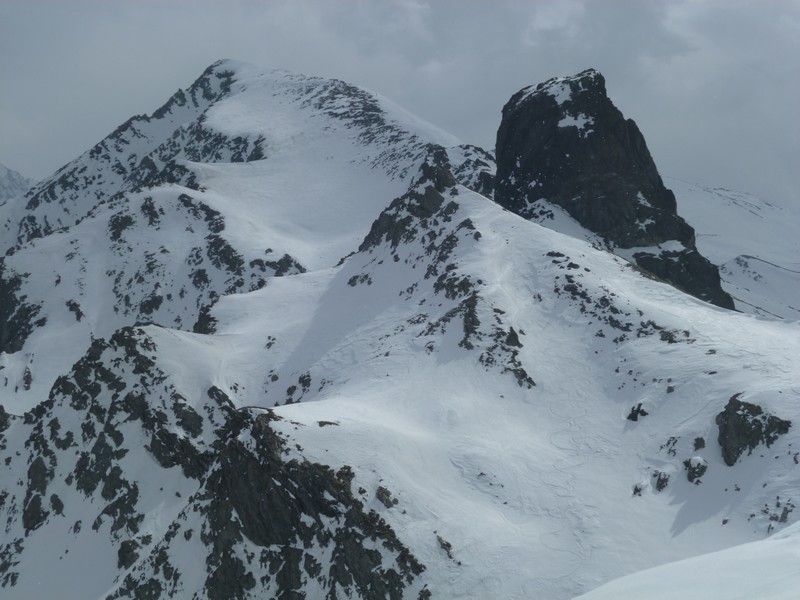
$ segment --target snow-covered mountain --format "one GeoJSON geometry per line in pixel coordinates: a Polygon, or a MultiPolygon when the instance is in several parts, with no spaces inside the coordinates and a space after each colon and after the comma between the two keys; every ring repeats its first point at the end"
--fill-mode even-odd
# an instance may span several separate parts
{"type": "Polygon", "coordinates": [[[494,189],[493,157],[415,118],[390,102],[349,84],[222,61],[149,117],[137,117],[28,193],[26,207],[0,207],[8,252],[0,261],[0,455],[0,512],[5,531],[0,547],[2,597],[137,598],[165,596],[207,598],[569,598],[634,571],[756,540],[792,523],[800,484],[797,471],[800,323],[738,313],[703,302],[649,275],[597,245],[518,216],[488,198],[494,189]]]}
{"type": "Polygon", "coordinates": [[[31,187],[35,184],[35,180],[27,178],[16,171],[8,168],[0,163],[0,204],[8,200],[22,195],[31,187]]]}
{"type": "Polygon", "coordinates": [[[489,176],[492,157],[417,119],[389,101],[339,81],[314,78],[227,62],[213,65],[186,91],[181,90],[150,116],[133,117],[96,146],[35,186],[22,201],[0,207],[2,251],[8,254],[0,264],[0,349],[6,352],[0,362],[5,367],[6,409],[21,413],[48,392],[56,378],[68,370],[94,338],[106,338],[121,326],[150,322],[186,330],[201,328],[206,311],[221,295],[250,291],[263,286],[270,277],[332,266],[356,247],[385,202],[407,190],[409,179],[428,156],[450,164],[463,182],[480,190],[489,176]]]}

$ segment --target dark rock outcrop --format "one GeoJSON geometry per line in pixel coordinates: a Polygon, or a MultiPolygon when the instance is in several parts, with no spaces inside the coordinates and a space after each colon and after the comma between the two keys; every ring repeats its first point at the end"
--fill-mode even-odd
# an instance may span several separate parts
{"type": "Polygon", "coordinates": [[[692,457],[692,458],[684,460],[684,467],[687,472],[687,478],[689,482],[697,484],[701,483],[700,478],[704,475],[707,470],[708,466],[707,462],[702,457],[692,457]]]}
{"type": "Polygon", "coordinates": [[[729,466],[733,466],[746,450],[749,455],[760,443],[770,447],[780,435],[787,433],[792,422],[764,412],[762,406],[738,400],[741,393],[731,397],[724,410],[717,415],[716,420],[719,429],[718,442],[721,448],[724,461],[729,466]]]}
{"type": "Polygon", "coordinates": [[[670,478],[670,474],[657,470],[652,473],[652,478],[655,480],[654,485],[657,492],[661,492],[668,486],[670,478]]]}
{"type": "Polygon", "coordinates": [[[642,408],[642,403],[639,403],[635,406],[631,407],[630,412],[626,418],[628,420],[636,422],[641,417],[648,416],[649,412],[642,408]]]}
{"type": "Polygon", "coordinates": [[[680,289],[703,300],[724,308],[734,310],[734,304],[730,295],[721,288],[721,281],[718,268],[702,255],[693,247],[678,251],[664,250],[657,254],[650,252],[638,252],[634,254],[634,259],[639,267],[661,279],[669,282],[680,289]]]}
{"type": "Polygon", "coordinates": [[[10,417],[1,404],[0,407],[0,433],[4,432],[8,428],[10,421],[10,417]]]}
{"type": "MultiPolygon", "coordinates": [[[[281,419],[269,411],[255,416],[244,411],[233,416],[218,439],[218,458],[201,487],[164,536],[108,599],[172,596],[185,585],[202,586],[201,596],[216,599],[263,597],[280,598],[310,598],[308,589],[325,589],[325,597],[396,599],[414,597],[421,584],[414,581],[426,570],[381,516],[365,507],[351,492],[353,473],[347,465],[336,471],[324,465],[286,457],[286,440],[274,431],[270,423],[281,419]],[[200,582],[174,568],[170,559],[191,540],[202,544],[197,553],[206,552],[206,574],[200,582]],[[329,557],[330,564],[321,564],[317,559],[320,555],[329,557]]],[[[119,563],[136,560],[137,547],[131,544],[120,547],[119,563]]]]}
{"type": "Polygon", "coordinates": [[[0,352],[14,353],[21,349],[25,341],[35,327],[44,324],[44,320],[36,320],[41,308],[38,304],[26,302],[24,294],[19,294],[23,279],[17,274],[6,270],[4,260],[0,257],[0,352]]]}
{"type": "Polygon", "coordinates": [[[553,215],[547,207],[554,204],[562,208],[585,228],[602,237],[610,248],[654,248],[634,254],[633,258],[641,268],[704,300],[726,308],[734,309],[732,298],[721,289],[718,269],[696,251],[693,228],[677,215],[675,195],[665,187],[641,133],[632,119],[625,119],[607,96],[604,77],[592,68],[573,77],[553,79],[517,92],[503,108],[503,116],[497,137],[497,171],[495,201],[525,218],[541,220],[553,215]],[[669,250],[654,247],[671,241],[669,250]]]}

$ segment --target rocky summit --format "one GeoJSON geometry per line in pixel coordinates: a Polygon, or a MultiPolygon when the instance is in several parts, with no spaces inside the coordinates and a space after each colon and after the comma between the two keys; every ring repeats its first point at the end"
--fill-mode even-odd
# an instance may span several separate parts
{"type": "Polygon", "coordinates": [[[625,118],[608,97],[603,76],[592,68],[571,77],[557,77],[535,86],[526,87],[515,94],[504,107],[502,121],[497,134],[497,173],[495,201],[523,217],[545,223],[553,217],[553,206],[561,208],[584,228],[596,235],[611,249],[616,249],[646,271],[702,299],[726,308],[734,308],[733,299],[721,289],[718,269],[698,253],[695,244],[695,230],[678,214],[675,196],[664,184],[641,133],[633,120],[625,118]]]}
{"type": "MultiPolygon", "coordinates": [[[[675,198],[664,188],[635,125],[620,119],[594,71],[525,89],[506,106],[497,180],[493,155],[426,123],[381,96],[342,82],[220,60],[151,114],[133,117],[78,158],[0,208],[0,595],[4,600],[161,598],[355,600],[567,600],[618,577],[695,555],[723,550],[797,528],[800,397],[800,324],[772,316],[795,302],[766,284],[746,299],[761,298],[758,316],[713,307],[662,281],[679,268],[702,280],[691,228],[675,214],[675,198]],[[579,225],[576,206],[594,218],[579,225]]],[[[778,219],[768,206],[740,197],[717,208],[746,230],[749,218],[778,219]]],[[[773,244],[772,255],[720,233],[716,256],[758,255],[778,266],[790,253],[773,244]]],[[[767,283],[787,280],[758,270],[767,283]]],[[[667,589],[668,577],[648,589],[667,589]]]]}

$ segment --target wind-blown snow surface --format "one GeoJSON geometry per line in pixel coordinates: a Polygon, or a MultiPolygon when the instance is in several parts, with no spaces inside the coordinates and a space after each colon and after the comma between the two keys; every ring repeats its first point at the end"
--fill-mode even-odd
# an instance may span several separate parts
{"type": "Polygon", "coordinates": [[[746,193],[719,188],[706,188],[668,177],[668,184],[675,192],[679,211],[697,231],[696,243],[701,253],[719,266],[724,289],[734,297],[738,310],[753,314],[775,316],[792,320],[800,319],[800,235],[800,211],[795,207],[779,206],[746,193]]]}
{"type": "Polygon", "coordinates": [[[711,598],[724,598],[728,600],[794,600],[800,588],[800,529],[796,524],[769,539],[742,545],[729,549],[647,570],[609,583],[575,600],[618,600],[622,598],[647,598],[651,600],[707,600],[711,598]]]}
{"type": "MultiPolygon", "coordinates": [[[[122,598],[145,592],[190,597],[272,597],[293,592],[311,597],[381,597],[428,598],[566,599],[633,571],[752,541],[794,522],[798,496],[800,324],[718,309],[643,276],[624,261],[587,243],[517,217],[460,184],[450,173],[481,154],[464,147],[451,154],[408,140],[399,146],[368,135],[364,152],[355,151],[363,126],[321,115],[311,141],[277,118],[278,133],[269,133],[269,113],[236,104],[201,121],[230,141],[239,120],[253,114],[265,157],[245,163],[185,161],[196,186],[160,182],[88,209],[79,224],[20,242],[6,263],[22,272],[37,253],[73,246],[87,267],[56,265],[50,279],[64,272],[58,287],[46,287],[37,276],[26,280],[30,300],[75,285],[53,307],[85,288],[83,319],[67,306],[30,336],[23,350],[3,355],[3,375],[19,369],[20,392],[2,391],[8,414],[0,412],[0,524],[0,581],[3,597],[122,598]],[[154,324],[117,329],[137,316],[114,316],[115,296],[104,287],[103,269],[132,269],[125,293],[139,293],[140,256],[180,256],[153,269],[159,289],[192,276],[183,256],[196,246],[209,273],[217,237],[224,238],[246,266],[270,247],[307,270],[270,268],[259,281],[220,265],[208,284],[220,294],[198,332],[174,322],[197,314],[196,304],[184,308],[179,287],[163,299],[154,324]],[[736,438],[746,442],[729,467],[717,441],[720,428],[740,417],[736,438]],[[36,351],[32,384],[26,393],[18,356],[36,351]],[[329,210],[331,223],[310,214],[329,210]],[[66,350],[74,364],[52,356],[66,350]],[[56,379],[51,390],[37,380],[56,379]]],[[[257,107],[304,109],[303,100],[258,92],[249,67],[223,63],[217,71],[235,70],[228,93],[238,90],[257,107]]],[[[78,210],[43,205],[32,214],[68,222],[78,210]]],[[[185,284],[194,303],[211,300],[185,284]]]]}

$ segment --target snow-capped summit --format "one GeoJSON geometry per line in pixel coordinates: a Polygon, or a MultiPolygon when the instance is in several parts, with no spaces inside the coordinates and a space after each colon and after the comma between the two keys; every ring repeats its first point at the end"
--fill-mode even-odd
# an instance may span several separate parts
{"type": "Polygon", "coordinates": [[[512,97],[508,104],[515,107],[523,103],[529,96],[538,95],[549,95],[560,106],[568,105],[580,101],[580,97],[586,95],[606,96],[605,79],[598,71],[591,67],[573,76],[562,76],[554,77],[544,82],[525,87],[512,97]]]}
{"type": "Polygon", "coordinates": [[[18,172],[8,168],[0,163],[0,203],[12,198],[23,195],[30,187],[34,185],[35,180],[25,177],[18,172]]]}
{"type": "Polygon", "coordinates": [[[14,392],[5,407],[28,408],[21,398],[39,398],[94,338],[108,336],[121,326],[151,322],[187,330],[201,327],[205,311],[222,295],[263,287],[269,277],[332,266],[355,248],[386,201],[404,193],[422,163],[428,159],[450,166],[462,182],[478,190],[492,185],[493,157],[417,118],[385,98],[337,80],[312,77],[225,60],[211,65],[187,90],[180,90],[152,114],[132,117],[94,147],[33,187],[23,201],[0,206],[1,251],[8,254],[0,263],[0,316],[6,324],[0,331],[0,350],[8,352],[5,388],[14,392]],[[60,348],[60,352],[43,352],[39,348],[60,348]]]}
{"type": "Polygon", "coordinates": [[[607,96],[604,77],[592,68],[571,77],[559,77],[520,90],[506,104],[497,138],[497,176],[495,200],[516,213],[560,230],[587,229],[586,238],[597,240],[649,272],[704,300],[726,308],[734,308],[732,298],[721,289],[718,270],[696,250],[693,228],[678,215],[675,196],[664,185],[642,135],[633,120],[626,119],[607,96]]]}
{"type": "Polygon", "coordinates": [[[176,92],[165,104],[150,115],[134,116],[87,152],[35,186],[19,210],[0,212],[0,222],[8,234],[2,237],[8,244],[21,243],[82,221],[101,201],[114,203],[114,194],[160,183],[179,183],[195,189],[205,174],[192,171],[191,163],[244,163],[308,152],[308,175],[319,160],[348,164],[356,163],[378,170],[391,179],[401,181],[433,146],[453,147],[460,164],[477,151],[472,147],[464,146],[453,136],[417,118],[385,98],[340,81],[299,75],[280,70],[266,70],[227,59],[210,66],[189,88],[176,92]],[[345,156],[325,156],[324,151],[333,147],[347,151],[345,156]]]}

